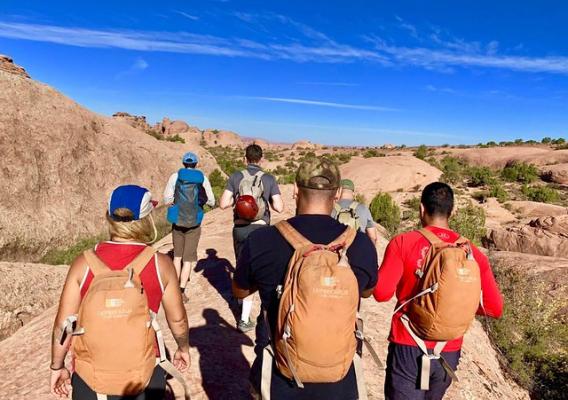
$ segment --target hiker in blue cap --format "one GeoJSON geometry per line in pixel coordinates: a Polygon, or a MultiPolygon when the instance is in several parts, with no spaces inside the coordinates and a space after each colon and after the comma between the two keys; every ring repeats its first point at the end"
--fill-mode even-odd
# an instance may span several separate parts
{"type": "Polygon", "coordinates": [[[190,274],[197,261],[197,249],[201,233],[201,224],[204,214],[203,206],[207,205],[211,207],[215,205],[215,198],[209,181],[203,172],[196,168],[200,158],[194,153],[186,152],[182,158],[183,168],[170,176],[163,194],[164,203],[171,206],[168,210],[168,221],[172,223],[172,233],[174,249],[174,263],[180,282],[180,286],[183,296],[184,302],[188,301],[185,291],[187,283],[190,279],[190,274]]]}

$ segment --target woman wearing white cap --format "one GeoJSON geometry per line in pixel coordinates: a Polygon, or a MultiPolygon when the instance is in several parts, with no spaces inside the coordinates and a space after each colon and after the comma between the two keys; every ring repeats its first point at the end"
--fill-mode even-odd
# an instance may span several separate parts
{"type": "Polygon", "coordinates": [[[157,234],[151,212],[156,205],[147,189],[132,184],[116,188],[111,195],[106,216],[111,240],[99,243],[93,250],[86,252],[75,259],[68,272],[53,330],[50,390],[57,397],[68,397],[71,383],[73,399],[120,399],[124,398],[140,400],[163,399],[166,386],[166,371],[172,369],[166,359],[166,353],[156,316],[162,303],[167,321],[178,346],[172,362],[179,371],[185,372],[190,364],[187,315],[182,301],[175,269],[169,257],[155,252],[148,244],[154,242],[157,234]],[[72,341],[73,347],[73,358],[70,364],[73,375],[66,366],[65,358],[72,341]]]}

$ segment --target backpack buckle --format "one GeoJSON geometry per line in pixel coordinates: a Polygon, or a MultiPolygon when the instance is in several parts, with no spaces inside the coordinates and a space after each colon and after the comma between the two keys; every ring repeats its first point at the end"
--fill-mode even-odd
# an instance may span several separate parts
{"type": "Polygon", "coordinates": [[[422,269],[418,268],[417,270],[416,268],[415,274],[421,279],[424,275],[424,271],[422,269]]]}

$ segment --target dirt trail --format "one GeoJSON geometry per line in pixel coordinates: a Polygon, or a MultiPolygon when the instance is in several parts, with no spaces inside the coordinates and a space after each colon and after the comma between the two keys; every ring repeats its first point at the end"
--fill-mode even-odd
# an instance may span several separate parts
{"type": "MultiPolygon", "coordinates": [[[[189,317],[192,365],[187,377],[191,384],[192,399],[247,399],[247,381],[249,366],[254,356],[253,350],[254,334],[242,335],[234,329],[235,319],[230,307],[230,283],[229,272],[234,266],[231,235],[231,213],[216,210],[206,215],[199,251],[202,260],[191,282],[189,292],[190,302],[186,305],[189,317]],[[213,249],[217,252],[214,258],[211,251],[206,259],[207,249],[213,249]]],[[[50,331],[55,312],[52,307],[4,341],[0,342],[0,398],[21,399],[49,399],[48,388],[48,374],[50,331]]],[[[466,336],[462,362],[458,372],[461,381],[453,386],[447,398],[451,400],[528,399],[527,393],[505,378],[498,364],[495,353],[479,323],[475,322],[473,327],[466,336]]],[[[367,335],[372,338],[376,348],[382,358],[386,359],[387,345],[386,338],[389,327],[389,319],[393,304],[378,304],[372,299],[363,300],[362,312],[366,320],[367,335]]],[[[383,399],[382,390],[385,372],[379,370],[365,354],[365,370],[370,399],[383,399]]],[[[284,194],[288,204],[292,204],[290,188],[285,188],[284,194]]],[[[179,385],[172,383],[178,399],[182,399],[179,385]]],[[[168,251],[170,238],[166,237],[161,243],[167,244],[160,251],[168,251]]],[[[176,349],[168,332],[167,343],[170,350],[176,349]]],[[[253,313],[258,312],[258,298],[253,313]]],[[[288,209],[284,216],[290,216],[292,211],[288,209]]]]}

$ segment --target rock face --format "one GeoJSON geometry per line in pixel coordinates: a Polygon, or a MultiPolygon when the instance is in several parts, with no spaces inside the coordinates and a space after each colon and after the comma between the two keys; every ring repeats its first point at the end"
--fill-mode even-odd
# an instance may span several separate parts
{"type": "Polygon", "coordinates": [[[145,132],[151,128],[147,122],[145,116],[140,116],[132,115],[126,112],[116,112],[112,117],[117,120],[122,121],[126,123],[134,128],[141,130],[145,132]]]}
{"type": "Polygon", "coordinates": [[[543,167],[541,169],[543,178],[549,181],[560,184],[568,185],[568,163],[562,163],[564,164],[559,164],[543,167]]]}
{"type": "Polygon", "coordinates": [[[143,185],[152,191],[156,199],[160,199],[168,177],[181,166],[180,158],[185,151],[192,150],[201,155],[201,166],[208,174],[218,166],[209,153],[197,145],[174,143],[158,140],[122,122],[93,113],[46,85],[8,73],[0,71],[0,147],[2,151],[2,167],[0,171],[0,192],[2,199],[0,206],[0,260],[37,260],[49,248],[72,245],[78,238],[98,234],[104,227],[104,213],[109,193],[116,186],[129,183],[143,185]]]}
{"type": "Polygon", "coordinates": [[[58,300],[67,270],[67,266],[59,266],[35,264],[0,262],[0,341],[9,336],[53,304],[58,300]]]}
{"type": "Polygon", "coordinates": [[[350,179],[354,181],[357,192],[363,194],[368,201],[371,201],[374,196],[379,192],[393,192],[401,189],[407,191],[417,188],[423,187],[430,182],[437,181],[441,175],[441,171],[427,163],[414,157],[408,156],[391,156],[387,157],[363,158],[355,157],[349,162],[340,167],[342,177],[350,179]]]}
{"type": "Polygon", "coordinates": [[[504,229],[493,229],[485,240],[486,246],[492,249],[515,252],[533,254],[556,257],[563,257],[568,258],[568,215],[556,217],[543,217],[532,220],[528,225],[511,227],[504,229]]]}
{"type": "Polygon", "coordinates": [[[178,134],[189,131],[192,129],[186,122],[180,120],[176,120],[172,121],[168,118],[164,117],[161,123],[155,124],[154,128],[156,131],[167,136],[172,135],[172,136],[178,134]]]}
{"type": "MultiPolygon", "coordinates": [[[[230,272],[234,265],[234,258],[230,227],[232,223],[232,212],[217,209],[206,214],[198,253],[201,260],[188,288],[190,301],[186,306],[189,320],[192,365],[186,375],[193,399],[228,399],[243,400],[251,398],[247,390],[250,364],[254,358],[253,346],[254,332],[242,334],[235,330],[234,303],[231,299],[230,272]]],[[[48,391],[49,357],[48,347],[55,309],[50,308],[0,344],[0,398],[46,400],[51,398],[48,391]]],[[[480,324],[476,321],[465,337],[463,356],[457,373],[461,381],[453,384],[445,399],[451,400],[528,400],[528,393],[506,378],[498,363],[496,354],[480,324]]],[[[394,305],[390,303],[377,303],[372,299],[364,299],[362,303],[362,314],[366,321],[366,335],[373,339],[374,347],[384,362],[386,356],[389,321],[394,305]]],[[[370,400],[383,400],[384,370],[379,370],[373,363],[367,351],[364,351],[364,371],[370,400]]],[[[291,185],[282,186],[282,193],[288,209],[275,220],[291,216],[293,208],[292,189],[291,185]]],[[[171,352],[175,348],[169,329],[165,328],[166,344],[171,352]]],[[[183,399],[182,392],[177,382],[171,380],[176,399],[183,399]]],[[[259,300],[256,296],[252,315],[257,315],[259,300]]],[[[162,251],[167,251],[171,237],[166,237],[161,244],[166,244],[162,251]]]]}
{"type": "Polygon", "coordinates": [[[521,146],[518,147],[512,146],[506,147],[480,148],[458,149],[443,149],[453,155],[461,158],[473,165],[477,165],[488,166],[494,168],[504,168],[508,163],[515,162],[523,162],[541,166],[564,163],[568,163],[568,150],[555,150],[549,147],[541,146],[537,147],[521,146]]]}
{"type": "Polygon", "coordinates": [[[566,207],[550,204],[538,202],[528,201],[509,201],[505,204],[509,205],[512,210],[518,213],[523,217],[534,218],[550,216],[559,216],[568,214],[568,208],[566,207]]]}
{"type": "Polygon", "coordinates": [[[219,130],[205,130],[203,133],[203,139],[207,146],[210,147],[222,146],[227,147],[243,147],[243,142],[240,136],[236,133],[231,131],[219,130]]]}
{"type": "Polygon", "coordinates": [[[30,78],[30,77],[23,67],[18,65],[13,62],[12,58],[5,55],[0,54],[0,71],[4,71],[18,76],[26,78],[30,78]]]}

